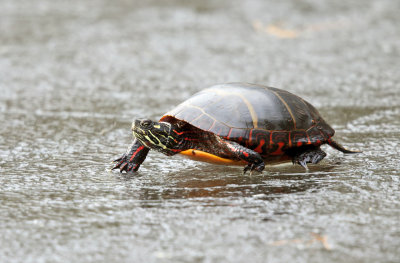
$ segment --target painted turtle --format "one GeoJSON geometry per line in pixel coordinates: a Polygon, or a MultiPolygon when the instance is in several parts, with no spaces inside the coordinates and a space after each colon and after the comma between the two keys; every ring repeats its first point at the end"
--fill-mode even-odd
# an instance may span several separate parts
{"type": "Polygon", "coordinates": [[[261,172],[265,166],[265,162],[269,164],[287,161],[300,164],[307,169],[307,163],[319,163],[327,154],[320,149],[321,144],[327,144],[344,153],[356,153],[346,149],[332,139],[335,131],[323,120],[316,109],[310,104],[301,98],[287,91],[275,88],[245,83],[232,83],[213,86],[201,91],[182,103],[166,114],[157,122],[146,119],[135,120],[132,125],[133,134],[135,138],[132,144],[124,155],[116,160],[116,165],[112,168],[128,172],[136,172],[151,148],[170,156],[179,153],[196,160],[222,164],[240,164],[245,165],[244,172],[255,170],[261,172]]]}

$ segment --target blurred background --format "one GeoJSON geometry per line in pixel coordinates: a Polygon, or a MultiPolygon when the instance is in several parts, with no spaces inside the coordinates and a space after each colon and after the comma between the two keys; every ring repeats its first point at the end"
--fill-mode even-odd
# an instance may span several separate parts
{"type": "Polygon", "coordinates": [[[400,32],[399,1],[385,0],[375,1],[359,0],[337,1],[307,0],[265,1],[205,1],[53,0],[0,0],[0,258],[2,262],[320,262],[398,262],[400,254],[399,142],[400,134],[400,32]],[[124,152],[132,140],[130,126],[133,119],[140,117],[156,119],[192,94],[211,85],[225,82],[251,82],[288,90],[308,100],[336,130],[335,138],[348,147],[363,150],[362,154],[344,155],[328,147],[324,148],[329,156],[306,172],[299,166],[288,165],[267,167],[262,174],[242,176],[242,168],[209,165],[151,152],[137,175],[131,176],[109,171],[112,161],[124,152]]]}

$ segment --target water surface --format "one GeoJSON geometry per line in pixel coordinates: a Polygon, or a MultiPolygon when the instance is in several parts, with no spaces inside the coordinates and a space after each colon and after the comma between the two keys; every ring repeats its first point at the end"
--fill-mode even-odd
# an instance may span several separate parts
{"type": "Polygon", "coordinates": [[[175,1],[103,1],[1,0],[0,19],[0,184],[0,257],[2,262],[316,262],[398,262],[400,254],[399,141],[400,135],[399,4],[393,1],[347,1],[342,3],[313,1],[175,1]],[[124,175],[109,171],[111,161],[123,153],[131,141],[130,125],[133,119],[143,117],[158,119],[162,114],[201,89],[217,83],[239,81],[258,83],[285,89],[306,98],[336,130],[335,138],[348,147],[362,150],[363,154],[345,155],[326,146],[327,158],[307,172],[299,166],[285,165],[267,167],[263,173],[243,176],[240,168],[215,166],[151,152],[137,175],[124,175]]]}

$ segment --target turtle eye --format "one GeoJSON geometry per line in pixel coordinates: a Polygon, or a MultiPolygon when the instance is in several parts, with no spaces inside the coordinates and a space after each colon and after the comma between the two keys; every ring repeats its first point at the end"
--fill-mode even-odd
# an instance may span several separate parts
{"type": "Polygon", "coordinates": [[[145,120],[141,121],[140,125],[145,128],[148,128],[151,124],[152,122],[149,120],[145,120]]]}

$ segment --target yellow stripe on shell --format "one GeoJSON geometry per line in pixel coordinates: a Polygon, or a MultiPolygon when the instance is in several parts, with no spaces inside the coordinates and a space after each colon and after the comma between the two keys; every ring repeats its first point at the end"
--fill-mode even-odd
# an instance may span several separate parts
{"type": "Polygon", "coordinates": [[[253,123],[254,128],[258,128],[258,117],[252,105],[242,94],[235,92],[228,92],[220,90],[211,90],[209,91],[214,92],[218,94],[219,95],[224,96],[235,95],[241,98],[242,100],[246,105],[250,113],[253,123]]]}
{"type": "Polygon", "coordinates": [[[295,119],[290,107],[289,106],[285,101],[277,92],[273,91],[272,91],[280,100],[285,106],[289,113],[293,121],[293,125],[294,125],[293,129],[295,130],[297,129],[296,126],[296,119],[295,119]]]}

